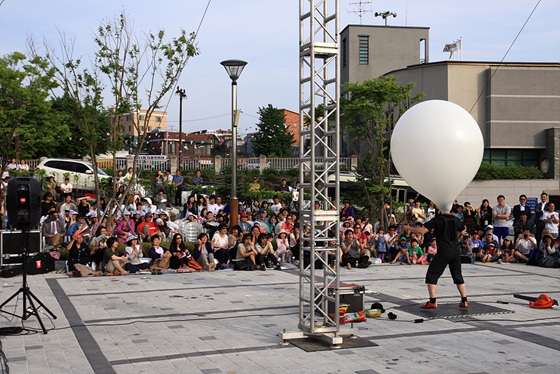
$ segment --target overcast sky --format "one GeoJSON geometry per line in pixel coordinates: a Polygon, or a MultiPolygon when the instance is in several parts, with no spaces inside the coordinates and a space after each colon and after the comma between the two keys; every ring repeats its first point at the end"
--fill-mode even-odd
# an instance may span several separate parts
{"type": "MultiPolygon", "coordinates": [[[[228,59],[242,59],[249,62],[238,81],[238,106],[243,112],[240,121],[240,133],[252,131],[258,121],[258,108],[269,105],[298,112],[298,14],[299,0],[212,0],[197,39],[200,55],[190,60],[179,81],[180,87],[186,89],[188,98],[183,104],[183,131],[187,132],[205,129],[230,128],[231,94],[231,81],[219,61],[228,59]]],[[[94,53],[93,33],[103,19],[112,18],[125,9],[138,33],[164,28],[169,35],[177,35],[181,27],[190,33],[198,28],[208,0],[60,0],[5,0],[0,7],[0,55],[26,50],[25,43],[27,37],[32,36],[41,43],[44,38],[55,47],[59,40],[59,30],[76,39],[76,52],[86,58],[94,53]]],[[[383,25],[383,19],[374,17],[373,13],[390,10],[397,13],[398,17],[389,19],[389,25],[430,27],[430,62],[448,59],[449,53],[442,52],[444,45],[463,37],[463,61],[500,61],[536,4],[539,0],[480,0],[458,1],[430,0],[408,0],[378,1],[372,0],[363,8],[372,12],[363,13],[362,24],[383,25]]],[[[560,62],[560,0],[542,0],[505,60],[519,62],[560,62]]],[[[360,18],[357,13],[359,0],[340,0],[341,29],[350,24],[360,24],[360,18]]],[[[178,97],[172,96],[168,110],[168,127],[178,127],[178,97]]]]}

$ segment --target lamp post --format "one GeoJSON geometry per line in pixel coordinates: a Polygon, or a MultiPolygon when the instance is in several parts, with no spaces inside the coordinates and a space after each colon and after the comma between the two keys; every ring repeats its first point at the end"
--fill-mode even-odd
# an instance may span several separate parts
{"type": "Polygon", "coordinates": [[[179,95],[180,100],[179,119],[179,165],[178,169],[181,170],[182,162],[182,104],[183,98],[186,98],[187,96],[185,92],[185,89],[181,89],[177,86],[176,94],[179,95]]]}
{"type": "Polygon", "coordinates": [[[232,81],[232,152],[231,150],[232,158],[231,164],[232,168],[232,189],[230,201],[230,226],[237,225],[238,221],[238,210],[237,187],[237,124],[239,117],[239,113],[237,109],[237,81],[247,62],[240,60],[226,60],[221,62],[232,81]]]}

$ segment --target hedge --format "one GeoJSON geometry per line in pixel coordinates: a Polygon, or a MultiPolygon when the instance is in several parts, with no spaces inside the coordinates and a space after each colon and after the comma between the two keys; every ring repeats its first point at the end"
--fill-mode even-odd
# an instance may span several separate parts
{"type": "Polygon", "coordinates": [[[485,180],[508,179],[540,179],[545,178],[543,174],[537,167],[517,166],[502,166],[483,162],[480,167],[474,179],[475,180],[485,180]]]}

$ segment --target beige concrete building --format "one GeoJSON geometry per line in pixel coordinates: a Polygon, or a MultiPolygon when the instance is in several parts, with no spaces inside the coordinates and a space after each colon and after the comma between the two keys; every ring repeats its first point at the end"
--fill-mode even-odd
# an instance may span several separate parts
{"type": "Polygon", "coordinates": [[[134,140],[136,141],[138,137],[138,129],[141,134],[144,130],[144,127],[147,127],[147,132],[151,132],[156,129],[165,130],[167,129],[167,112],[163,111],[154,111],[149,119],[148,123],[145,123],[146,119],[146,110],[141,110],[137,113],[127,113],[122,116],[120,121],[122,126],[120,130],[120,135],[130,135],[134,136],[134,140]],[[138,128],[134,125],[138,125],[138,128]]]}
{"type": "Polygon", "coordinates": [[[507,63],[485,62],[442,61],[433,63],[413,65],[386,73],[396,76],[401,84],[416,83],[415,93],[422,91],[426,94],[424,100],[441,99],[456,103],[469,112],[478,123],[483,134],[485,145],[484,161],[502,165],[538,166],[548,178],[560,178],[560,156],[558,139],[560,132],[560,63],[507,63]]]}

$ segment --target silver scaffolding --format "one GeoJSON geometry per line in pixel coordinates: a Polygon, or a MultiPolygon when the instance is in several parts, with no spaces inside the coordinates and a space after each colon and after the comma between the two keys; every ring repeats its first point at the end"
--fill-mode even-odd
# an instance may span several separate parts
{"type": "Polygon", "coordinates": [[[300,0],[300,180],[300,220],[299,313],[299,329],[305,334],[318,336],[327,340],[333,345],[342,343],[338,314],[340,280],[338,262],[340,257],[339,210],[339,166],[340,138],[339,107],[340,88],[339,35],[339,0],[300,0]],[[329,315],[329,303],[334,314],[329,315]]]}

